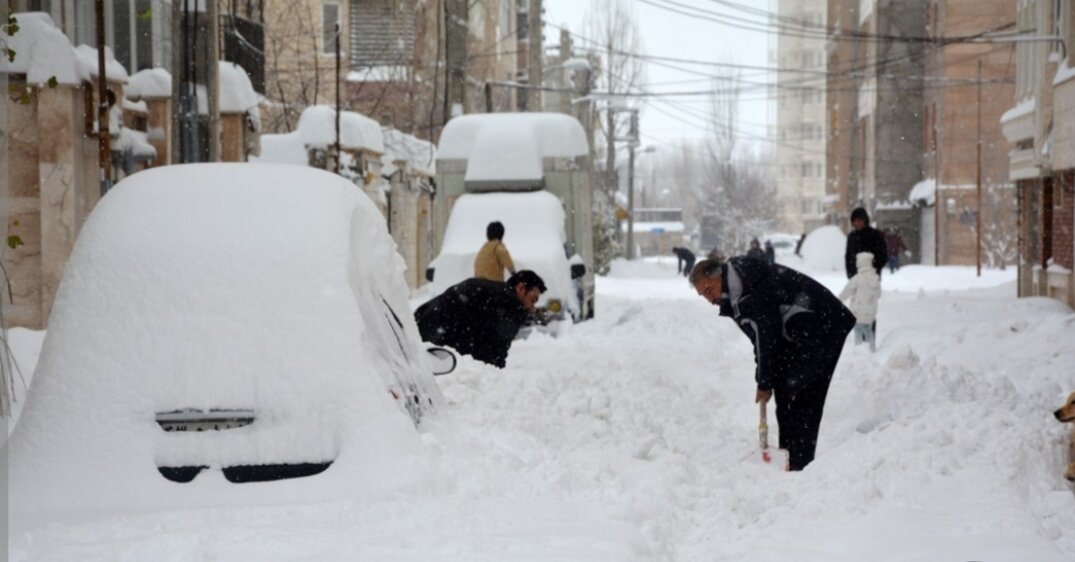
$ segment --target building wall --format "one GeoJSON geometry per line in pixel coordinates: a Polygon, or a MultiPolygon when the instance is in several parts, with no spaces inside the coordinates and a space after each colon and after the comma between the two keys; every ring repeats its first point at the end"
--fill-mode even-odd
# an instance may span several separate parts
{"type": "MultiPolygon", "coordinates": [[[[322,5],[337,4],[341,22],[340,43],[342,56],[341,67],[343,74],[349,69],[348,48],[350,37],[347,23],[349,2],[345,0],[265,0],[265,55],[266,95],[270,103],[263,122],[263,133],[279,133],[293,130],[303,109],[311,105],[324,104],[335,105],[336,58],[334,54],[322,52],[324,41],[322,22],[322,5]]],[[[347,89],[341,75],[341,90],[347,89]]]]}
{"type": "MultiPolygon", "coordinates": [[[[850,212],[850,196],[855,165],[852,148],[856,140],[858,74],[852,71],[857,65],[857,52],[855,43],[839,34],[833,34],[826,46],[828,55],[826,89],[826,128],[827,136],[826,159],[826,203],[824,207],[827,223],[845,225],[850,212]]],[[[849,0],[828,0],[827,11],[828,26],[833,30],[852,29],[858,24],[858,2],[849,0]]]]}
{"type": "MultiPolygon", "coordinates": [[[[926,177],[939,178],[943,204],[934,207],[937,223],[941,225],[935,251],[940,264],[969,265],[977,263],[977,245],[975,213],[979,211],[976,190],[980,166],[983,192],[1002,190],[1006,196],[1010,188],[1008,155],[1013,147],[1003,136],[999,122],[1001,115],[1014,104],[1014,72],[1010,63],[1014,56],[1014,43],[956,44],[929,50],[925,70],[929,79],[924,86],[924,106],[922,167],[926,177]],[[981,142],[981,159],[978,155],[979,138],[981,142]],[[981,62],[981,84],[977,77],[981,62]]],[[[933,36],[968,36],[1003,27],[1016,19],[1015,3],[1005,0],[937,0],[930,3],[927,15],[927,31],[933,36]]],[[[1016,220],[1011,205],[998,204],[995,194],[990,193],[982,198],[982,228],[1014,229],[1016,220]]]]}

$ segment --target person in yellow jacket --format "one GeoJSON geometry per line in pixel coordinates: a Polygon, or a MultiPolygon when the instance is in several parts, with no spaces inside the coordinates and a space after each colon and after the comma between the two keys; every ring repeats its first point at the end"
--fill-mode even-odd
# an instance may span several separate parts
{"type": "Polygon", "coordinates": [[[511,274],[515,274],[516,270],[510,254],[502,241],[505,231],[503,224],[498,221],[493,221],[487,227],[487,241],[478,252],[474,264],[474,277],[501,282],[505,280],[504,271],[507,270],[511,274]]]}

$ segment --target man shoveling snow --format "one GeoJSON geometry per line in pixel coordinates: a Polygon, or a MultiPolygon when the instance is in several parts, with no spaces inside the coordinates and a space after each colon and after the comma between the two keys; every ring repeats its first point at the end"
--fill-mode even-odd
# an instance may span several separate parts
{"type": "Polygon", "coordinates": [[[697,264],[691,273],[690,281],[698,293],[711,303],[720,306],[720,315],[731,317],[754,344],[757,388],[756,401],[765,405],[775,392],[780,448],[789,451],[788,470],[799,471],[813,460],[827,391],[845,341],[855,322],[855,317],[831,292],[809,277],[791,269],[762,260],[737,257],[724,262],[705,260],[697,264]]]}

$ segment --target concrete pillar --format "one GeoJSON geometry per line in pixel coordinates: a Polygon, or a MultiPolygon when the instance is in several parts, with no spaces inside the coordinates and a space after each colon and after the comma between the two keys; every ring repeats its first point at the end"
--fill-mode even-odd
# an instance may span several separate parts
{"type": "Polygon", "coordinates": [[[150,166],[169,165],[172,161],[172,102],[170,98],[146,98],[145,102],[148,110],[147,121],[147,140],[157,150],[157,156],[150,166]]]}

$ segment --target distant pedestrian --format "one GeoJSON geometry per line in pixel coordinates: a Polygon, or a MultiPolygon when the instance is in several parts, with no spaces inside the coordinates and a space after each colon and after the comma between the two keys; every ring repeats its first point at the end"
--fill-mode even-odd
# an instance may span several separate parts
{"type": "Polygon", "coordinates": [[[767,261],[771,264],[775,263],[775,250],[770,240],[766,240],[764,244],[764,249],[767,261]]]}
{"type": "Polygon", "coordinates": [[[801,249],[807,235],[804,231],[796,244],[794,254],[801,257],[801,249]]]}
{"type": "Polygon", "coordinates": [[[751,240],[750,244],[750,248],[747,253],[745,257],[767,261],[766,254],[761,248],[759,241],[756,238],[751,240]]]}
{"type": "Polygon", "coordinates": [[[854,315],[826,288],[808,276],[781,265],[768,264],[763,260],[733,257],[725,264],[707,259],[696,265],[689,279],[699,295],[720,308],[720,315],[730,317],[754,345],[756,402],[767,403],[775,393],[777,421],[779,425],[779,447],[789,451],[789,470],[800,471],[813,460],[827,392],[847,336],[855,323],[854,315]]]}
{"type": "Polygon", "coordinates": [[[852,278],[857,272],[856,257],[859,252],[870,252],[874,257],[872,263],[879,276],[888,260],[888,252],[884,237],[881,232],[871,226],[868,212],[863,208],[859,207],[852,211],[850,219],[852,230],[848,235],[845,253],[845,265],[848,279],[852,278]]]}
{"type": "Polygon", "coordinates": [[[507,270],[511,275],[516,272],[514,263],[507,248],[502,242],[505,232],[502,222],[496,221],[488,224],[486,229],[487,241],[480,249],[475,259],[474,266],[474,277],[499,282],[504,282],[504,271],[507,270]]]}
{"type": "Polygon", "coordinates": [[[854,330],[856,335],[855,339],[856,345],[863,343],[869,343],[871,352],[876,350],[876,336],[873,326],[876,319],[879,299],[881,295],[880,278],[873,266],[873,254],[866,252],[860,252],[856,257],[857,273],[847,284],[838,296],[841,301],[849,301],[849,307],[856,320],[854,330]]]}
{"type": "Polygon", "coordinates": [[[692,270],[696,260],[695,254],[687,248],[683,247],[674,247],[672,250],[677,257],[677,273],[681,273],[685,276],[689,276],[691,270],[692,270]]]}
{"type": "Polygon", "coordinates": [[[474,278],[468,279],[449,288],[445,292],[419,307],[415,312],[415,318],[423,341],[452,347],[460,353],[500,368],[505,368],[507,355],[514,339],[523,325],[546,287],[542,279],[533,271],[523,270],[514,274],[506,283],[474,278]]]}
{"type": "Polygon", "coordinates": [[[891,274],[899,270],[900,266],[901,254],[908,249],[898,229],[885,230],[885,239],[888,257],[888,265],[891,274]]]}

